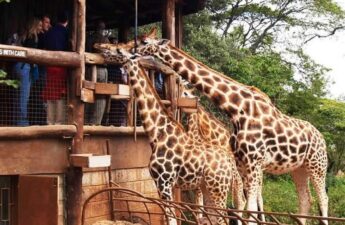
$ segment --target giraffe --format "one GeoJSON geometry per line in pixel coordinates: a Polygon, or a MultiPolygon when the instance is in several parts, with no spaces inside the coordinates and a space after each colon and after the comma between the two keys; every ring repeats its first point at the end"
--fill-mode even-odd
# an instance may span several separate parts
{"type": "MultiPolygon", "coordinates": [[[[231,190],[232,196],[234,203],[235,208],[238,209],[243,210],[246,202],[245,197],[243,191],[243,184],[242,179],[237,169],[235,159],[233,152],[229,143],[230,137],[230,132],[223,123],[211,114],[202,106],[198,104],[197,112],[189,114],[187,123],[188,129],[188,134],[192,136],[195,139],[203,142],[206,141],[220,148],[224,149],[224,151],[228,151],[233,161],[232,165],[234,166],[233,171],[233,182],[231,186],[231,190]]],[[[194,90],[189,89],[185,86],[182,92],[182,97],[197,98],[192,92],[194,90]]],[[[197,195],[200,199],[202,193],[197,193],[197,195]]]]}
{"type": "MultiPolygon", "coordinates": [[[[189,124],[198,123],[199,125],[199,133],[205,141],[210,141],[214,145],[222,146],[230,151],[232,156],[235,157],[229,141],[231,136],[231,134],[226,125],[210,113],[203,107],[200,105],[198,105],[197,113],[197,117],[193,119],[191,118],[188,119],[188,126],[193,126],[189,124]]],[[[234,182],[231,190],[235,205],[237,209],[244,209],[246,201],[245,197],[242,191],[243,189],[243,184],[241,176],[238,172],[237,167],[235,169],[233,182],[234,182]]],[[[187,88],[187,82],[184,81],[184,88],[182,92],[182,97],[195,98],[197,97],[192,93],[196,90],[187,88]]],[[[261,192],[262,184],[262,180],[261,178],[258,194],[258,211],[263,211],[263,198],[261,192]]],[[[260,220],[265,221],[265,217],[262,213],[260,220]]]]}
{"type": "MultiPolygon", "coordinates": [[[[152,153],[149,164],[149,169],[152,177],[157,187],[160,197],[167,200],[173,200],[172,191],[172,187],[178,187],[184,190],[193,190],[201,188],[208,204],[217,207],[226,208],[226,201],[232,178],[233,169],[232,162],[228,153],[207,143],[202,143],[188,136],[184,129],[170,114],[162,104],[155,90],[145,74],[144,70],[140,66],[138,62],[138,58],[132,59],[130,54],[122,49],[118,49],[114,51],[105,50],[103,55],[108,63],[122,64],[129,75],[129,80],[137,101],[139,113],[142,120],[143,126],[149,140],[152,149],[152,153]]],[[[216,218],[217,224],[228,224],[221,218],[216,218]]],[[[170,220],[171,225],[177,222],[170,220]]]]}
{"type": "MultiPolygon", "coordinates": [[[[234,129],[231,134],[230,143],[235,155],[239,171],[244,179],[245,188],[247,196],[247,210],[258,210],[257,203],[261,190],[263,172],[278,174],[291,173],[299,198],[299,214],[308,214],[311,206],[311,198],[309,186],[310,179],[318,196],[321,215],[327,218],[328,212],[328,197],[326,191],[325,184],[327,165],[327,156],[325,140],[320,132],[308,122],[290,117],[285,115],[276,108],[266,94],[255,88],[240,83],[208,67],[190,56],[181,50],[170,45],[168,40],[161,40],[148,38],[142,41],[137,49],[139,54],[155,56],[172,68],[184,79],[185,79],[215,103],[221,109],[227,113],[234,129]]],[[[329,223],[324,220],[325,225],[329,223]]],[[[305,224],[305,219],[301,222],[305,224]]]]}

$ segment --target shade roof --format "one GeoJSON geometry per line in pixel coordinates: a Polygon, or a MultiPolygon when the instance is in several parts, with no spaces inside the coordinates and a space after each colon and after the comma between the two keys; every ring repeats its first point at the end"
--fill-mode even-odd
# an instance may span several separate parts
{"type": "MultiPolygon", "coordinates": [[[[108,26],[114,27],[118,27],[122,25],[122,24],[126,25],[133,26],[134,22],[135,8],[135,0],[87,0],[87,18],[88,24],[92,24],[92,22],[96,20],[101,19],[107,22],[108,26]]],[[[138,0],[138,24],[141,25],[148,24],[154,22],[161,21],[162,17],[163,6],[164,0],[138,0]]],[[[183,12],[182,10],[183,15],[194,13],[200,10],[204,7],[204,0],[186,0],[182,1],[178,1],[178,3],[182,5],[183,12]]]]}
{"type": "MultiPolygon", "coordinates": [[[[58,12],[64,10],[71,14],[73,11],[73,0],[11,0],[10,3],[0,2],[0,43],[4,43],[10,35],[18,31],[19,28],[24,27],[27,22],[31,17],[39,15],[48,14],[54,22],[58,12]]],[[[86,0],[86,11],[87,28],[91,30],[95,21],[100,19],[104,21],[108,28],[116,28],[122,25],[130,27],[134,27],[134,20],[135,12],[134,10],[135,0],[86,0]]],[[[162,20],[163,5],[165,0],[138,0],[138,24],[142,25],[160,21],[162,20]]],[[[205,0],[176,0],[176,2],[182,6],[182,14],[185,15],[197,12],[203,8],[205,0]]]]}

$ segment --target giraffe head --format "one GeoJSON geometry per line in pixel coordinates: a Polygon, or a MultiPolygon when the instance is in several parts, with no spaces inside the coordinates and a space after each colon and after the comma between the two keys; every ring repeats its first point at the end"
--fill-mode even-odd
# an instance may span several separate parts
{"type": "Polygon", "coordinates": [[[155,55],[159,53],[160,48],[163,48],[169,45],[170,41],[171,40],[163,39],[159,39],[148,37],[142,39],[137,49],[137,52],[142,55],[155,55]]]}
{"type": "Polygon", "coordinates": [[[139,55],[135,54],[131,54],[126,48],[123,48],[119,47],[110,49],[100,47],[99,50],[101,50],[101,55],[104,57],[105,63],[110,64],[115,64],[122,65],[129,61],[131,59],[133,59],[137,57],[139,55]]]}
{"type": "MultiPolygon", "coordinates": [[[[126,50],[129,51],[133,48],[135,47],[135,42],[136,41],[132,40],[125,43],[112,44],[108,43],[95,43],[93,47],[96,49],[103,51],[104,50],[111,50],[113,51],[117,49],[117,48],[121,48],[126,50]]],[[[137,38],[137,41],[140,43],[144,40],[148,38],[149,39],[155,39],[157,35],[157,27],[156,29],[155,27],[151,29],[149,33],[145,34],[142,35],[137,38]]]]}

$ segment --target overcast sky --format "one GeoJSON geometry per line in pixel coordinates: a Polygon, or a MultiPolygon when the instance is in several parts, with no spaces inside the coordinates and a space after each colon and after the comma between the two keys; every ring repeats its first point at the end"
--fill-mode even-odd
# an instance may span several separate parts
{"type": "MultiPolygon", "coordinates": [[[[326,66],[332,70],[328,73],[329,79],[335,83],[329,85],[329,90],[332,98],[336,98],[341,95],[345,96],[345,31],[341,31],[334,36],[333,37],[317,39],[317,38],[313,39],[305,48],[305,51],[318,63],[326,66]]],[[[338,0],[337,2],[345,9],[345,0],[338,0]]]]}

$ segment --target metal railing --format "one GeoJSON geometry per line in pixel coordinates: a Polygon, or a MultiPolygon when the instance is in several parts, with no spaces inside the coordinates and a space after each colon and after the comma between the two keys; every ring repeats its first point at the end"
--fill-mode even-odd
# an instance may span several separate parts
{"type": "Polygon", "coordinates": [[[308,224],[324,224],[324,221],[328,221],[328,225],[338,225],[345,224],[345,218],[311,216],[288,213],[265,212],[230,209],[224,209],[181,202],[169,201],[150,197],[146,197],[140,193],[125,188],[117,187],[105,188],[94,193],[85,200],[82,211],[82,225],[86,224],[88,205],[93,198],[103,193],[112,192],[113,200],[112,202],[113,206],[113,216],[114,220],[126,220],[134,223],[149,224],[168,224],[169,218],[174,218],[182,224],[212,224],[212,218],[220,217],[229,224],[236,221],[240,221],[245,225],[251,222],[260,225],[292,225],[290,224],[303,225],[302,220],[306,220],[308,224]],[[261,218],[261,214],[265,217],[265,221],[261,221],[257,217],[261,218]],[[202,220],[198,219],[198,215],[202,214],[202,220]],[[243,214],[243,217],[239,216],[239,212],[243,214]]]}

